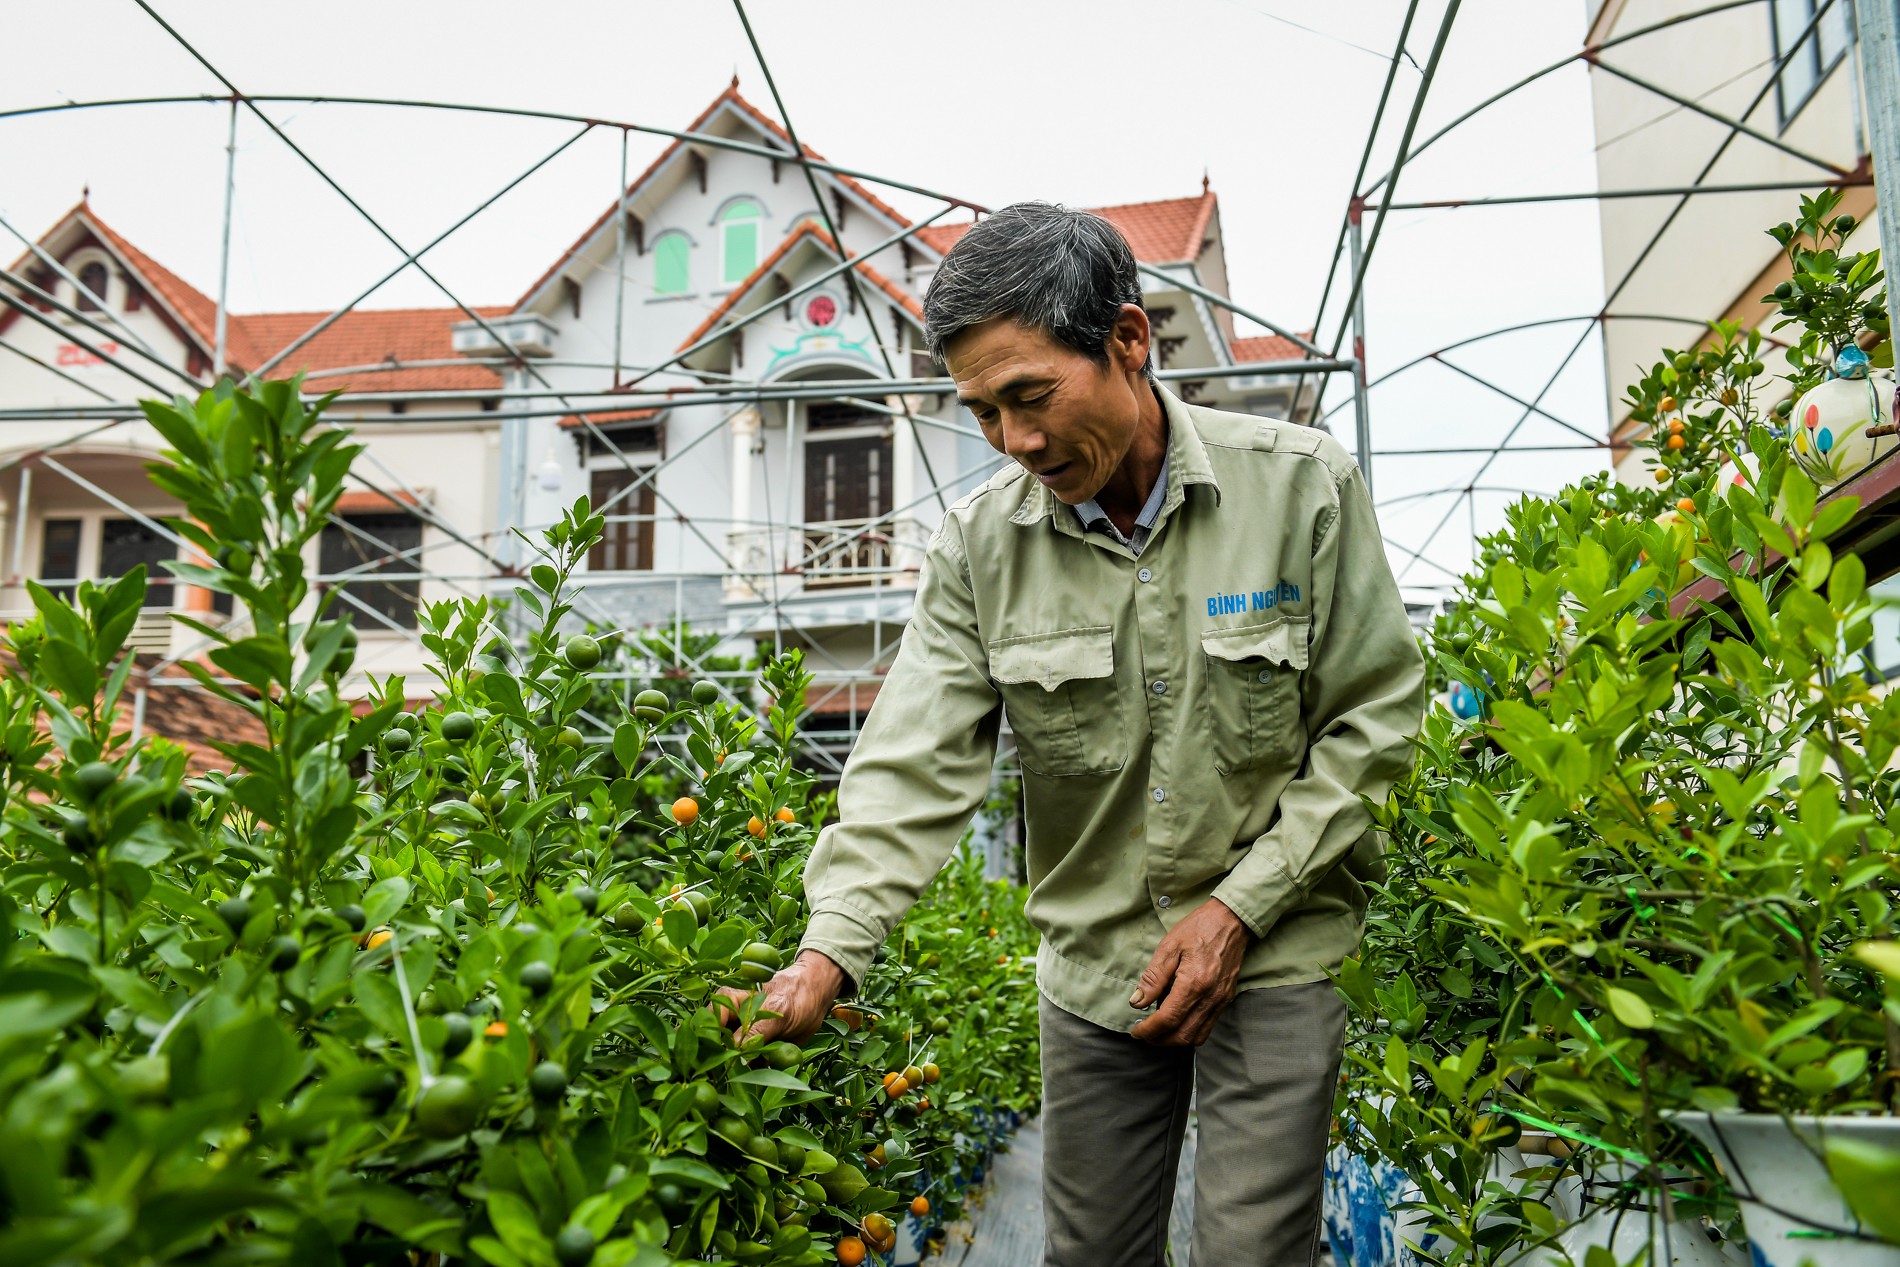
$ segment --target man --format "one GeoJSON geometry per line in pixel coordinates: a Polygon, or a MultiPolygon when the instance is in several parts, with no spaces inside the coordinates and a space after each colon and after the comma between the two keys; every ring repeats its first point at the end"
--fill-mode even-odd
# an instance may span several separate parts
{"type": "Polygon", "coordinates": [[[1097,216],[1026,202],[981,219],[946,256],[925,298],[928,341],[990,443],[1018,463],[951,509],[931,544],[901,649],[842,777],[839,822],[824,830],[805,875],[813,914],[797,959],[766,986],[762,1032],[807,1038],[952,852],[988,787],[1001,716],[1007,715],[1022,761],[1030,916],[1044,935],[1037,971],[1042,1000],[1045,1263],[1052,1267],[1162,1263],[1177,1162],[1192,1093],[1199,1120],[1193,1263],[1198,1267],[1311,1264],[1317,1247],[1322,1162],[1343,1039],[1344,1007],[1326,976],[1356,946],[1381,847],[1361,798],[1381,799],[1407,765],[1423,702],[1424,671],[1359,470],[1322,431],[1187,405],[1155,384],[1135,259],[1117,230],[1097,216]]]}

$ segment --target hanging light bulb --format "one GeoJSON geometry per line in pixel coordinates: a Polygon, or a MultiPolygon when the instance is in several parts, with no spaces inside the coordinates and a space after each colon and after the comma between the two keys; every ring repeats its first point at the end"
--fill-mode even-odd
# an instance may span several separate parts
{"type": "Polygon", "coordinates": [[[562,487],[564,472],[556,457],[554,450],[551,446],[544,461],[537,470],[537,482],[540,488],[549,492],[557,491],[562,487]]]}

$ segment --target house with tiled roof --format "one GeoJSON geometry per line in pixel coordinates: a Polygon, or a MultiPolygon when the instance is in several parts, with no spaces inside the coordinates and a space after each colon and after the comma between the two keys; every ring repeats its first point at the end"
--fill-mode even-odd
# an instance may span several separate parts
{"type": "MultiPolygon", "coordinates": [[[[469,315],[456,308],[351,311],[331,321],[326,312],[228,313],[220,333],[215,300],[131,242],[82,199],[6,269],[21,284],[0,283],[14,302],[0,308],[0,411],[47,413],[45,419],[10,417],[0,433],[0,621],[30,608],[23,583],[28,577],[58,588],[147,566],[148,600],[131,641],[154,661],[199,653],[200,637],[170,618],[178,610],[210,623],[232,617],[228,598],[175,584],[161,564],[188,555],[165,523],[182,510],[145,476],[163,444],[140,418],[76,422],[63,412],[197,391],[217,367],[238,378],[263,369],[273,379],[303,373],[310,391],[463,393],[461,400],[399,401],[354,400],[333,406],[330,416],[355,425],[374,455],[319,542],[311,565],[328,574],[375,572],[404,579],[346,584],[337,605],[358,620],[367,636],[359,660],[365,671],[414,673],[421,666],[411,637],[418,602],[447,598],[457,587],[420,578],[419,552],[427,548],[430,569],[445,574],[482,572],[483,557],[448,538],[423,542],[427,518],[479,527],[494,522],[494,423],[447,420],[495,414],[503,377],[494,369],[456,354],[452,329],[469,315]]],[[[183,676],[160,666],[146,695],[153,718],[166,717],[163,684],[183,676]]],[[[498,318],[510,309],[495,305],[474,312],[498,318]]]]}
{"type": "MultiPolygon", "coordinates": [[[[314,564],[319,575],[357,577],[343,586],[363,637],[360,666],[421,676],[412,631],[416,603],[480,588],[493,567],[468,541],[505,553],[511,531],[548,523],[583,492],[608,511],[607,537],[590,555],[586,616],[610,628],[687,625],[723,634],[735,651],[761,638],[804,647],[820,679],[813,709],[847,736],[868,704],[908,617],[923,546],[947,507],[1003,462],[945,390],[924,353],[921,299],[938,263],[970,225],[967,212],[917,226],[861,179],[800,165],[787,130],[739,93],[736,79],[550,262],[510,306],[372,311],[230,314],[219,332],[216,303],[110,228],[82,201],[9,270],[32,286],[12,290],[34,313],[0,313],[0,408],[126,401],[186,386],[136,349],[192,374],[303,371],[310,389],[344,391],[331,413],[356,425],[372,459],[314,564]],[[503,384],[544,394],[502,399],[503,384]],[[770,385],[772,399],[747,397],[752,384],[770,385]]],[[[1226,295],[1229,285],[1218,197],[1205,181],[1196,195],[1095,208],[1123,232],[1141,263],[1158,367],[1182,397],[1226,408],[1304,419],[1318,384],[1273,368],[1303,355],[1289,339],[1237,335],[1232,316],[1181,285],[1226,295]]],[[[175,512],[140,473],[157,441],[135,420],[40,462],[17,423],[0,458],[1,560],[11,563],[0,605],[17,607],[21,577],[70,581],[176,555],[176,546],[142,522],[175,512]],[[4,465],[11,455],[29,475],[14,489],[4,465]]],[[[189,654],[189,639],[163,633],[167,608],[206,612],[212,597],[153,589],[152,649],[189,654]]],[[[72,424],[48,420],[49,439],[72,424]]]]}

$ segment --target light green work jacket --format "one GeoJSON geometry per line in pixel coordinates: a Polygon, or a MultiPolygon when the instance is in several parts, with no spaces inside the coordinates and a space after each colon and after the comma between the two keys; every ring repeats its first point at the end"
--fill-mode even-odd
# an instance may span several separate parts
{"type": "Polygon", "coordinates": [[[1257,937],[1243,964],[1240,989],[1319,980],[1358,944],[1369,879],[1380,874],[1382,846],[1361,797],[1381,800],[1409,764],[1424,701],[1424,663],[1388,563],[1362,474],[1336,440],[1316,429],[1191,406],[1160,391],[1169,427],[1167,488],[1158,523],[1139,557],[1102,534],[1085,534],[1072,510],[1015,465],[952,507],[928,549],[909,626],[841,779],[838,822],[823,830],[804,877],[813,915],[801,947],[819,950],[861,981],[876,949],[947,860],[988,790],[1002,716],[1009,718],[1022,768],[1030,917],[1043,934],[1037,984],[1055,1005],[1105,1027],[1126,1030],[1146,1016],[1127,1002],[1165,931],[1212,896],[1229,906],[1257,937]]]}

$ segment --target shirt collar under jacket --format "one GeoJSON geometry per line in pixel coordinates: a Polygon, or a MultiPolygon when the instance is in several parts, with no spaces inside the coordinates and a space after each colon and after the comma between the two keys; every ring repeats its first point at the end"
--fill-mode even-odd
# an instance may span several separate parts
{"type": "Polygon", "coordinates": [[[1101,530],[1138,555],[1151,536],[1166,495],[1169,466],[1169,456],[1164,448],[1164,458],[1153,487],[1138,515],[1130,535],[1125,537],[1093,497],[1072,508],[1085,531],[1101,530]]]}

